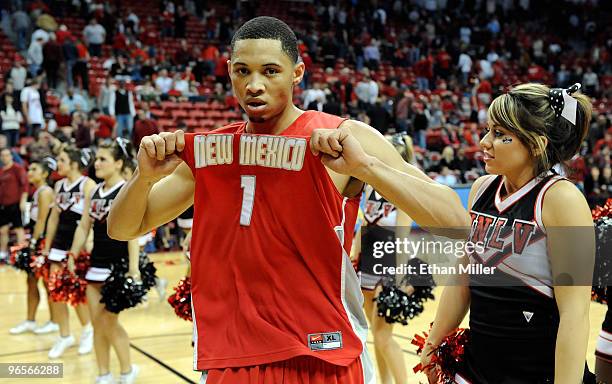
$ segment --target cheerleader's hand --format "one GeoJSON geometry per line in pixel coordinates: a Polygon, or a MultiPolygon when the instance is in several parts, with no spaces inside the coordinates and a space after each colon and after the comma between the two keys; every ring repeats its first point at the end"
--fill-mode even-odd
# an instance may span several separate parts
{"type": "MultiPolygon", "coordinates": [[[[421,354],[421,366],[425,367],[430,364],[431,359],[435,348],[431,343],[427,342],[421,354]]],[[[429,384],[438,384],[438,369],[439,371],[438,365],[430,368],[423,370],[428,379],[429,384]]]]}
{"type": "Polygon", "coordinates": [[[72,255],[68,255],[67,258],[67,270],[68,268],[69,272],[74,273],[75,271],[75,263],[74,258],[72,255]]]}
{"type": "Polygon", "coordinates": [[[406,285],[401,288],[401,290],[409,296],[411,296],[415,291],[415,290],[414,286],[410,285],[406,285]]]}
{"type": "Polygon", "coordinates": [[[181,249],[182,247],[183,252],[189,252],[190,250],[191,239],[192,235],[192,231],[189,231],[186,235],[181,244],[181,249]]]}
{"type": "Polygon", "coordinates": [[[128,271],[128,276],[132,278],[135,281],[133,282],[140,283],[141,281],[141,275],[139,270],[135,270],[137,271],[128,271]]]}

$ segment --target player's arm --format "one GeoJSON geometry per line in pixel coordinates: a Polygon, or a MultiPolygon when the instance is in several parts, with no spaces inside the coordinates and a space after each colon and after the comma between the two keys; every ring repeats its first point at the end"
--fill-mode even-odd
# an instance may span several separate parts
{"type": "Polygon", "coordinates": [[[187,209],[193,203],[194,181],[190,168],[176,154],[185,148],[184,132],[178,130],[174,132],[166,132],[149,136],[142,139],[138,153],[138,167],[133,176],[120,191],[113,203],[108,219],[108,233],[111,238],[126,241],[136,238],[159,226],[168,222],[187,209]]]}
{"type": "Polygon", "coordinates": [[[44,231],[47,220],[50,213],[50,208],[53,202],[54,196],[53,192],[51,188],[45,188],[37,195],[37,203],[39,208],[38,213],[36,220],[36,224],[33,231],[32,238],[37,241],[42,235],[44,231]]]}
{"type": "Polygon", "coordinates": [[[590,210],[582,193],[569,181],[559,181],[550,188],[544,198],[542,210],[542,220],[547,233],[548,251],[555,285],[554,293],[560,316],[555,353],[555,384],[573,384],[582,383],[589,333],[589,310],[591,294],[591,283],[595,254],[595,235],[590,210]]]}
{"type": "MultiPolygon", "coordinates": [[[[423,365],[427,365],[431,357],[429,354],[448,334],[458,327],[466,315],[468,311],[471,299],[469,288],[469,276],[465,274],[458,274],[452,277],[457,279],[444,287],[432,327],[426,342],[426,346],[421,356],[421,361],[423,365]]],[[[473,204],[475,195],[487,177],[481,177],[474,182],[470,191],[468,202],[470,208],[473,204]]],[[[466,264],[470,261],[467,256],[457,260],[456,265],[466,264]]]]}
{"type": "Polygon", "coordinates": [[[84,209],[74,234],[70,250],[70,253],[75,256],[79,254],[86,242],[91,228],[92,222],[90,215],[91,201],[93,190],[89,193],[85,194],[85,200],[83,205],[84,209]]]}
{"type": "Polygon", "coordinates": [[[311,147],[316,155],[322,151],[324,164],[336,172],[352,176],[370,185],[409,216],[422,227],[436,228],[449,227],[469,227],[469,218],[457,194],[449,187],[433,181],[417,168],[405,162],[393,147],[379,132],[367,125],[358,121],[348,120],[335,130],[314,130],[311,141],[311,147]]]}

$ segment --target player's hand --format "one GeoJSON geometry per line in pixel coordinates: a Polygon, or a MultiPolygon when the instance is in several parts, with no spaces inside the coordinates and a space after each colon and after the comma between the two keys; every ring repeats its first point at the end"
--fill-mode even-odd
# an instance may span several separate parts
{"type": "Polygon", "coordinates": [[[310,143],[311,149],[314,155],[322,154],[321,159],[324,165],[338,173],[353,176],[359,178],[360,173],[367,167],[370,161],[370,157],[365,152],[355,137],[346,129],[339,128],[337,129],[315,129],[312,134],[310,143]]]}
{"type": "Polygon", "coordinates": [[[185,148],[185,139],[183,130],[177,130],[174,132],[165,132],[144,137],[141,141],[137,155],[139,176],[148,181],[157,181],[172,173],[182,161],[178,154],[185,148]]]}

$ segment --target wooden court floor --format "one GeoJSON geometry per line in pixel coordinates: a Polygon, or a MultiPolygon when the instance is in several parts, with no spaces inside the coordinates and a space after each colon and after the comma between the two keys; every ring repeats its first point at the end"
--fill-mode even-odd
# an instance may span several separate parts
{"type": "MultiPolygon", "coordinates": [[[[153,290],[145,304],[121,313],[120,320],[131,337],[131,354],[133,362],[140,366],[141,371],[137,383],[197,383],[200,375],[192,370],[191,324],[176,317],[166,301],[160,301],[157,292],[153,290]]],[[[24,319],[25,313],[25,297],[26,287],[24,274],[6,266],[0,266],[0,363],[21,363],[48,362],[47,354],[57,334],[44,335],[40,336],[29,333],[18,335],[9,335],[8,329],[24,319]]],[[[64,363],[64,377],[60,379],[0,379],[0,383],[55,383],[80,384],[94,383],[97,374],[94,354],[80,356],[74,346],[66,352],[62,359],[56,361],[64,363]]],[[[415,333],[426,329],[434,317],[438,302],[434,301],[427,304],[425,313],[405,327],[396,325],[394,333],[404,352],[404,357],[410,374],[407,384],[415,384],[426,381],[424,376],[412,374],[412,368],[418,361],[414,348],[409,341],[415,333]]],[[[168,293],[184,274],[188,264],[180,253],[152,254],[151,259],[155,261],[159,276],[168,280],[168,293]]],[[[590,311],[591,327],[587,360],[592,370],[594,366],[594,358],[593,353],[597,336],[606,308],[602,305],[592,303],[590,311]]],[[[47,302],[43,299],[38,312],[37,321],[41,323],[48,320],[47,302]]],[[[80,325],[74,311],[70,310],[73,335],[78,338],[80,331],[80,325]]],[[[116,357],[111,353],[111,369],[114,375],[118,377],[119,369],[116,357]]],[[[373,354],[370,335],[368,345],[373,354]]],[[[436,288],[436,294],[440,294],[442,288],[436,288]]]]}

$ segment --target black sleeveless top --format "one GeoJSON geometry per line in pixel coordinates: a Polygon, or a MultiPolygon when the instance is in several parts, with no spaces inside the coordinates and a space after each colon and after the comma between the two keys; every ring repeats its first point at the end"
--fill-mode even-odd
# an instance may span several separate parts
{"type": "Polygon", "coordinates": [[[115,240],[110,238],[107,233],[107,218],[113,201],[126,181],[123,180],[104,192],[104,183],[100,183],[95,189],[92,195],[89,214],[93,221],[93,225],[94,243],[91,255],[91,267],[108,268],[113,264],[120,262],[121,258],[127,260],[128,254],[128,242],[115,240]]]}

